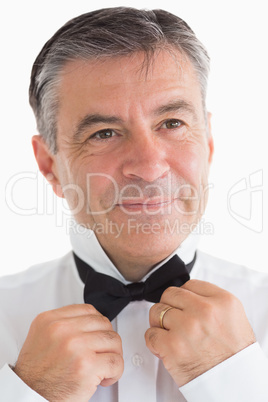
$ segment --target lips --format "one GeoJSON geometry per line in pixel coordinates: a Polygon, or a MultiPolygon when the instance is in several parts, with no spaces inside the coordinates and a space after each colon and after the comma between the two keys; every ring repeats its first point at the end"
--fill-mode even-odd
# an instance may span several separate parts
{"type": "Polygon", "coordinates": [[[163,200],[159,198],[155,199],[145,199],[145,200],[134,198],[136,199],[131,199],[125,200],[121,203],[118,203],[115,205],[123,209],[144,210],[160,209],[165,207],[169,205],[174,202],[175,199],[165,199],[163,200]]]}

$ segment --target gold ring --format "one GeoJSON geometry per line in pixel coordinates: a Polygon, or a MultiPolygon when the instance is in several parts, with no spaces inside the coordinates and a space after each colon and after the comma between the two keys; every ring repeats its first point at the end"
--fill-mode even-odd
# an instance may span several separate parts
{"type": "Polygon", "coordinates": [[[163,320],[164,316],[166,313],[168,311],[174,307],[169,306],[167,307],[161,311],[159,319],[160,326],[162,329],[166,329],[163,324],[163,320]]]}

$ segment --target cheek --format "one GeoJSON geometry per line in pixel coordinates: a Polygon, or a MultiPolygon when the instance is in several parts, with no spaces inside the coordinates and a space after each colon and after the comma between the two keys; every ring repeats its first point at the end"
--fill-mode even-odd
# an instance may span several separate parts
{"type": "Polygon", "coordinates": [[[193,151],[193,149],[185,149],[173,156],[173,160],[172,167],[176,175],[182,177],[186,183],[190,184],[197,188],[203,183],[207,174],[207,164],[202,151],[193,151]]]}
{"type": "Polygon", "coordinates": [[[112,178],[115,177],[116,169],[115,163],[112,162],[114,158],[89,156],[90,157],[80,158],[71,164],[70,173],[70,177],[72,178],[73,182],[78,184],[82,188],[87,190],[93,193],[101,193],[108,187],[112,186],[112,185],[116,186],[116,181],[112,178]]]}
{"type": "Polygon", "coordinates": [[[100,206],[102,211],[103,210],[109,209],[116,201],[118,197],[118,193],[119,191],[117,182],[111,174],[103,173],[91,173],[87,175],[87,200],[92,209],[99,209],[100,206]]]}

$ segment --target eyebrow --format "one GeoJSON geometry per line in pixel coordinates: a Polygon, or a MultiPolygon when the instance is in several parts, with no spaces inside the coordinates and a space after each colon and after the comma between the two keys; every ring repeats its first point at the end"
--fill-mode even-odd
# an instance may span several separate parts
{"type": "Polygon", "coordinates": [[[154,115],[158,116],[166,113],[173,112],[177,112],[181,110],[186,112],[190,114],[195,118],[193,119],[197,119],[197,115],[196,110],[193,105],[193,104],[184,100],[180,99],[169,102],[165,105],[161,106],[154,111],[154,115]]]}
{"type": "Polygon", "coordinates": [[[118,124],[123,122],[123,121],[120,117],[104,115],[100,114],[96,113],[98,114],[89,114],[84,117],[79,123],[75,130],[74,136],[74,140],[79,140],[79,139],[85,130],[96,125],[101,123],[106,124],[118,124]]]}
{"type": "MultiPolygon", "coordinates": [[[[99,114],[88,114],[81,120],[75,130],[74,136],[73,137],[75,141],[78,141],[82,135],[84,131],[98,124],[121,124],[125,121],[119,117],[99,114]]],[[[195,120],[197,119],[196,111],[193,104],[181,99],[179,100],[174,100],[170,102],[169,101],[166,105],[162,105],[152,112],[154,116],[160,116],[167,113],[173,112],[184,111],[192,115],[195,120]]]]}
{"type": "Polygon", "coordinates": [[[118,124],[123,122],[124,121],[120,118],[115,116],[104,115],[100,114],[88,114],[80,121],[75,131],[74,136],[74,140],[79,140],[81,136],[85,130],[91,128],[91,127],[101,123],[106,124],[118,124]]]}

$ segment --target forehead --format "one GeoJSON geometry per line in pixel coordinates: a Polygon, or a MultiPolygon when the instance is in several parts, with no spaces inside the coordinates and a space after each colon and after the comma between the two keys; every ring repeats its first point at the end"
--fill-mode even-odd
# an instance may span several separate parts
{"type": "Polygon", "coordinates": [[[81,116],[89,112],[105,112],[108,108],[110,113],[121,113],[126,115],[139,108],[144,113],[150,112],[150,108],[158,107],[165,103],[168,97],[171,99],[177,97],[195,104],[196,109],[202,108],[201,93],[200,87],[195,69],[186,56],[174,51],[173,52],[162,50],[157,52],[149,59],[141,52],[129,56],[106,58],[97,61],[77,60],[69,62],[62,70],[59,91],[60,104],[59,119],[62,114],[64,119],[71,120],[76,110],[81,116]]]}

